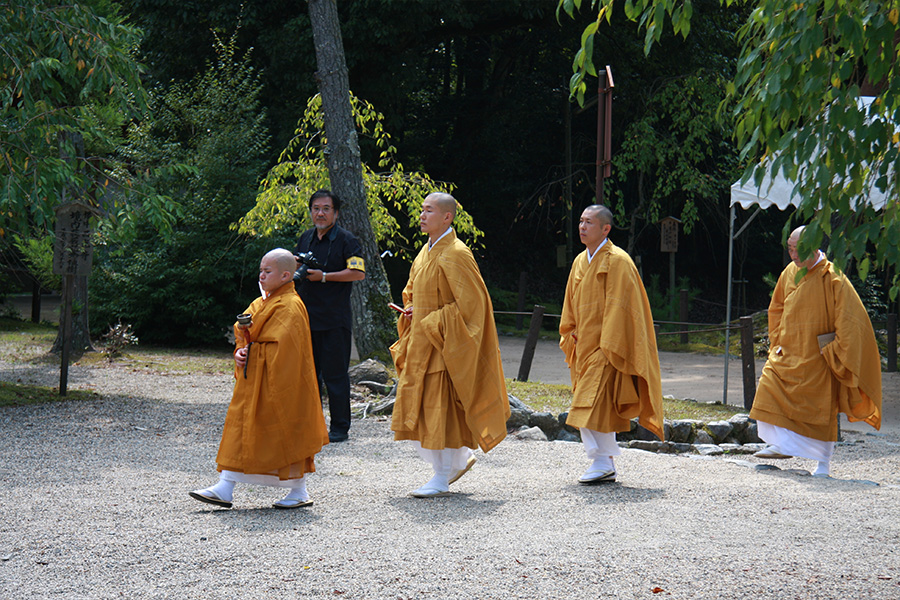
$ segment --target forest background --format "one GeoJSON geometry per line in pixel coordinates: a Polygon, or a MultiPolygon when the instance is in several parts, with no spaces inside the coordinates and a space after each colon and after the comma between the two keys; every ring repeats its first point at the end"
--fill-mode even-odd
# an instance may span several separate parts
{"type": "MultiPolygon", "coordinates": [[[[163,228],[148,209],[98,222],[89,307],[95,336],[119,320],[132,324],[141,340],[179,344],[220,342],[234,315],[259,293],[255,283],[259,256],[276,244],[291,248],[309,220],[303,221],[308,193],[297,193],[297,222],[254,236],[238,232],[234,225],[256,206],[260,183],[295,137],[310,100],[317,93],[315,53],[306,2],[280,0],[128,0],[90,3],[136,27],[133,48],[149,98],[146,112],[118,120],[104,117],[116,143],[92,150],[96,155],[115,156],[175,207],[163,228]]],[[[571,256],[565,254],[567,234],[578,253],[577,220],[583,207],[593,202],[597,128],[596,105],[582,109],[568,98],[572,63],[592,14],[556,19],[556,0],[356,0],[338,3],[351,90],[382,117],[360,137],[363,161],[375,172],[386,169],[377,131],[390,132],[390,158],[412,172],[427,173],[437,185],[449,185],[483,236],[469,235],[497,310],[514,310],[521,272],[527,273],[528,305],[560,306],[571,256]],[[574,227],[566,227],[566,112],[570,119],[574,227]]],[[[618,215],[611,239],[638,260],[658,319],[673,319],[673,295],[668,296],[669,256],[660,251],[660,219],[670,215],[682,220],[676,263],[677,288],[689,287],[693,300],[690,321],[723,320],[727,276],[729,187],[743,172],[728,118],[715,115],[739,57],[735,34],[748,9],[702,0],[693,4],[696,17],[688,39],[665,33],[652,54],[644,54],[644,37],[637,25],[622,18],[599,30],[593,43],[594,63],[611,65],[615,83],[612,118],[612,177],[605,183],[606,201],[618,215]]],[[[772,210],[763,212],[735,242],[736,316],[766,308],[772,279],[785,263],[781,232],[788,215],[772,210]]],[[[5,292],[30,289],[22,268],[38,275],[48,289],[59,285],[48,274],[52,224],[26,220],[6,226],[0,237],[5,292]]],[[[395,299],[406,280],[410,258],[422,241],[414,226],[417,216],[408,205],[388,204],[398,224],[380,244],[394,254],[383,259],[395,299]]],[[[874,304],[887,307],[873,273],[874,304]]],[[[750,215],[739,212],[738,225],[750,215]]]]}

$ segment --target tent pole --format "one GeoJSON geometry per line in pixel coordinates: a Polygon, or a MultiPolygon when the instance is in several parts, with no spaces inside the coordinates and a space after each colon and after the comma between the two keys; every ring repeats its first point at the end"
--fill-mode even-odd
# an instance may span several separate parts
{"type": "Polygon", "coordinates": [[[723,395],[723,404],[727,405],[728,372],[730,348],[730,328],[732,303],[733,254],[734,232],[735,210],[733,203],[730,208],[729,225],[728,277],[727,277],[728,283],[726,305],[726,321],[725,344],[724,372],[723,395]]]}

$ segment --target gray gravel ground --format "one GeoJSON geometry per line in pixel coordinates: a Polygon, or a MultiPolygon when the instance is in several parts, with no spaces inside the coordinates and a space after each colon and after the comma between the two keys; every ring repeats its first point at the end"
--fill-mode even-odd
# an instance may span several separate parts
{"type": "MultiPolygon", "coordinates": [[[[269,488],[238,486],[234,510],[219,510],[189,499],[187,492],[215,481],[214,461],[231,387],[229,375],[158,375],[117,367],[71,367],[69,388],[95,388],[102,399],[0,409],[0,598],[211,598],[386,598],[518,598],[839,599],[900,598],[900,436],[846,432],[847,444],[838,447],[829,481],[788,469],[811,469],[811,460],[780,461],[781,471],[754,471],[758,459],[692,458],[627,450],[618,460],[619,482],[595,487],[578,486],[574,481],[587,465],[580,443],[505,441],[456,483],[451,497],[423,501],[405,496],[431,475],[409,446],[393,441],[387,420],[356,421],[349,442],[326,447],[317,459],[318,472],[309,478],[313,508],[280,512],[269,507],[281,492],[269,488]]],[[[57,384],[56,366],[0,361],[0,380],[57,384]]]]}

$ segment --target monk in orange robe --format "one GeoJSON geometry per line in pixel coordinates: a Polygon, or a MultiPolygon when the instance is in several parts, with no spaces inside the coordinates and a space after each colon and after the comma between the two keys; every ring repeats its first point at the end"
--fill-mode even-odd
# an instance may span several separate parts
{"type": "Polygon", "coordinates": [[[472,450],[479,446],[486,453],[506,436],[506,423],[510,412],[491,300],[471,251],[457,238],[451,226],[458,204],[450,194],[435,193],[427,196],[423,203],[420,226],[429,239],[414,261],[403,294],[404,311],[398,321],[399,340],[390,347],[399,376],[392,421],[395,440],[412,440],[423,458],[432,464],[435,477],[409,495],[424,498],[447,495],[450,484],[463,475],[476,462],[472,450]]]}
{"type": "Polygon", "coordinates": [[[879,430],[881,422],[882,388],[880,356],[870,319],[857,293],[847,278],[818,250],[802,261],[796,248],[804,228],[799,226],[788,238],[788,251],[792,260],[779,277],[768,311],[770,351],[757,390],[750,416],[758,421],[758,433],[770,446],[756,453],[759,458],[786,458],[798,456],[818,461],[815,476],[827,477],[838,431],[838,413],[844,413],[850,421],[864,421],[879,430]]]}
{"type": "Polygon", "coordinates": [[[588,458],[593,462],[578,481],[589,485],[616,480],[616,472],[613,457],[622,453],[616,441],[616,432],[630,431],[630,420],[637,416],[641,425],[662,439],[664,435],[660,369],[651,309],[641,278],[630,257],[607,238],[612,227],[613,215],[606,206],[592,205],[583,210],[579,226],[580,240],[587,248],[575,258],[568,280],[560,324],[560,347],[564,352],[572,380],[573,401],[566,421],[568,425],[579,428],[588,458]]]}
{"type": "Polygon", "coordinates": [[[262,296],[254,301],[245,312],[253,317],[248,329],[235,323],[235,388],[228,410],[217,458],[220,481],[212,487],[190,492],[191,498],[230,509],[235,483],[247,483],[288,489],[287,495],[272,506],[285,509],[311,506],[305,475],[315,471],[314,457],[329,440],[322,410],[313,358],[308,317],[304,304],[295,291],[292,278],[297,263],[289,251],[278,248],[267,253],[260,262],[259,281],[262,296]]]}

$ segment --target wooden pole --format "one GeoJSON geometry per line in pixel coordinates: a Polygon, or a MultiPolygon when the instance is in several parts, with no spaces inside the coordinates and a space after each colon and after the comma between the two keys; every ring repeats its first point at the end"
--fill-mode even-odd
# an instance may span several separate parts
{"type": "Polygon", "coordinates": [[[545,307],[536,304],[533,311],[529,330],[517,378],[518,381],[527,381],[529,376],[530,370],[532,364],[537,342],[539,338],[542,321],[545,311],[545,307]]]}
{"type": "MultiPolygon", "coordinates": [[[[679,292],[679,320],[683,323],[687,323],[688,319],[688,308],[689,292],[685,289],[681,289],[679,292]]],[[[680,334],[680,344],[689,344],[689,335],[687,332],[680,334]]],[[[684,325],[685,329],[688,326],[684,325]]]]}
{"type": "Polygon", "coordinates": [[[897,315],[892,313],[887,315],[887,372],[897,372],[897,315]]]}
{"type": "Polygon", "coordinates": [[[743,381],[744,403],[744,409],[751,410],[756,390],[755,363],[753,341],[753,324],[751,315],[740,317],[741,335],[741,350],[743,381]]]}
{"type": "Polygon", "coordinates": [[[62,312],[63,324],[61,324],[63,337],[61,356],[61,362],[59,392],[61,396],[67,396],[67,382],[68,370],[72,339],[72,302],[74,291],[74,281],[75,275],[67,273],[64,277],[64,302],[62,312]]]}

